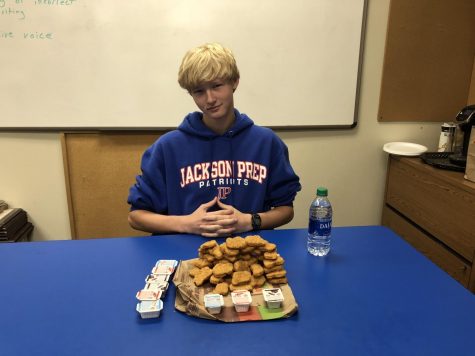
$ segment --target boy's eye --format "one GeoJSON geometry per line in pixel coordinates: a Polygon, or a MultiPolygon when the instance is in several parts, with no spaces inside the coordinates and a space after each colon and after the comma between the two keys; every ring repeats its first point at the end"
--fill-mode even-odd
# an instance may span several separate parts
{"type": "Polygon", "coordinates": [[[195,89],[194,88],[191,92],[192,95],[200,95],[204,94],[205,91],[209,89],[217,89],[225,85],[221,82],[216,82],[214,83],[209,83],[211,84],[204,86],[206,87],[199,87],[195,89]]]}

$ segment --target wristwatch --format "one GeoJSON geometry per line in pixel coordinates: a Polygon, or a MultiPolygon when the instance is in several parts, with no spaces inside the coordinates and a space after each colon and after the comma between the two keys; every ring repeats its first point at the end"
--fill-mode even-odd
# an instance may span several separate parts
{"type": "Polygon", "coordinates": [[[259,230],[261,227],[261,218],[259,214],[257,213],[253,213],[252,216],[251,221],[253,230],[259,230]]]}

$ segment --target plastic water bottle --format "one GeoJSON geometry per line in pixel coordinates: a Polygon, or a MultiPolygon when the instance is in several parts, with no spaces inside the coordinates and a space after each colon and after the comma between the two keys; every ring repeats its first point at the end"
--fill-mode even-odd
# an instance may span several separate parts
{"type": "Polygon", "coordinates": [[[328,190],[324,187],[318,187],[316,192],[317,196],[311,203],[309,211],[309,221],[307,245],[307,249],[309,253],[315,256],[324,256],[328,254],[330,250],[331,238],[332,216],[332,207],[330,202],[328,199],[328,190]]]}

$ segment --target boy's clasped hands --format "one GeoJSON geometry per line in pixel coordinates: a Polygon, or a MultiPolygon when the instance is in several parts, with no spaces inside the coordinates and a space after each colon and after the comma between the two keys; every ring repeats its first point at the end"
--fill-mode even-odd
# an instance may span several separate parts
{"type": "Polygon", "coordinates": [[[225,204],[216,197],[208,202],[201,205],[191,214],[187,216],[189,229],[188,233],[200,235],[206,237],[216,237],[229,236],[230,234],[244,232],[250,230],[250,214],[246,214],[241,212],[232,206],[225,204]],[[208,211],[215,206],[219,207],[221,210],[208,211]]]}

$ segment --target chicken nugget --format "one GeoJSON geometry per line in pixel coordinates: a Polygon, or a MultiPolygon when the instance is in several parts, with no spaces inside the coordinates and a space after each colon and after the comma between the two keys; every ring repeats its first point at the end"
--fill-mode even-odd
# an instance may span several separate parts
{"type": "Polygon", "coordinates": [[[238,260],[234,263],[233,268],[234,266],[234,271],[249,271],[249,266],[247,261],[242,260],[238,260]]]}
{"type": "Polygon", "coordinates": [[[239,285],[249,283],[251,279],[251,273],[248,271],[236,271],[238,272],[234,272],[232,276],[232,284],[235,285],[239,285]]]}
{"type": "Polygon", "coordinates": [[[206,260],[211,263],[214,261],[215,261],[215,257],[212,255],[208,253],[206,253],[202,255],[201,258],[206,260]]]}
{"type": "Polygon", "coordinates": [[[215,259],[219,259],[218,260],[223,258],[223,253],[218,245],[214,246],[209,252],[215,259]]]}
{"type": "Polygon", "coordinates": [[[239,250],[237,249],[231,249],[226,246],[228,245],[224,245],[224,247],[222,247],[222,251],[225,257],[228,256],[237,256],[239,254],[239,250]]]}
{"type": "Polygon", "coordinates": [[[263,256],[264,256],[265,259],[273,260],[277,259],[278,255],[276,252],[264,252],[263,256]]]}
{"type": "Polygon", "coordinates": [[[283,265],[285,261],[279,254],[277,258],[278,259],[276,259],[274,264],[275,266],[282,265],[283,265]]]}
{"type": "Polygon", "coordinates": [[[246,247],[242,249],[241,248],[241,253],[246,254],[250,254],[253,250],[254,252],[255,247],[251,246],[248,246],[246,247]]]}
{"type": "Polygon", "coordinates": [[[235,263],[233,262],[237,261],[238,258],[235,256],[225,256],[227,255],[224,256],[225,260],[226,260],[232,263],[235,263]]]}
{"type": "Polygon", "coordinates": [[[210,262],[204,259],[202,259],[198,258],[191,261],[191,264],[196,267],[201,268],[205,267],[210,265],[210,262]]]}
{"type": "Polygon", "coordinates": [[[259,264],[255,263],[250,266],[252,274],[254,277],[258,277],[263,275],[264,273],[264,268],[259,264]]]}
{"type": "Polygon", "coordinates": [[[264,268],[264,271],[266,274],[271,272],[283,270],[284,268],[284,266],[282,265],[278,265],[270,268],[264,268]]]}
{"type": "Polygon", "coordinates": [[[266,277],[269,279],[281,278],[286,276],[286,271],[284,270],[279,270],[277,271],[271,272],[266,274],[266,277]]]}
{"type": "Polygon", "coordinates": [[[194,277],[199,273],[201,269],[197,267],[195,267],[189,270],[189,275],[190,277],[194,277]]]}
{"type": "Polygon", "coordinates": [[[223,277],[216,277],[215,275],[211,275],[209,280],[211,284],[217,285],[218,284],[222,282],[223,282],[223,277]]]}
{"type": "Polygon", "coordinates": [[[251,285],[253,288],[257,288],[261,287],[265,284],[266,280],[266,279],[263,275],[261,276],[252,276],[251,279],[251,285]]]}
{"type": "Polygon", "coordinates": [[[256,249],[250,253],[252,255],[250,256],[258,257],[262,255],[263,253],[263,251],[258,250],[260,249],[256,249]]]}
{"type": "Polygon", "coordinates": [[[221,282],[216,285],[212,293],[220,294],[224,296],[226,296],[229,292],[229,284],[225,282],[221,282]]]}
{"type": "Polygon", "coordinates": [[[217,263],[213,268],[213,275],[216,277],[223,277],[226,275],[232,274],[233,272],[233,264],[228,262],[219,262],[221,263],[217,263]]]}
{"type": "Polygon", "coordinates": [[[225,253],[226,244],[224,243],[223,243],[219,245],[219,247],[223,254],[225,253]]]}
{"type": "Polygon", "coordinates": [[[212,272],[211,268],[207,267],[205,267],[200,270],[200,271],[194,278],[194,282],[196,286],[200,286],[204,284],[210,278],[212,274],[212,272]]]}
{"type": "Polygon", "coordinates": [[[286,277],[281,277],[283,278],[268,279],[269,283],[274,284],[284,284],[288,283],[288,281],[286,277]]]}
{"type": "Polygon", "coordinates": [[[265,268],[270,268],[284,264],[284,260],[279,254],[276,259],[272,260],[268,259],[264,259],[263,262],[263,264],[265,268]]]}
{"type": "Polygon", "coordinates": [[[199,247],[199,251],[203,251],[214,248],[214,247],[218,245],[216,240],[210,240],[204,243],[199,247]]]}
{"type": "Polygon", "coordinates": [[[253,289],[252,285],[249,283],[245,284],[237,285],[231,284],[229,287],[230,290],[234,292],[234,291],[239,290],[245,290],[252,291],[253,289]]]}
{"type": "Polygon", "coordinates": [[[264,259],[262,262],[264,267],[267,268],[271,268],[275,266],[275,262],[274,260],[270,260],[264,259]]]}
{"type": "Polygon", "coordinates": [[[260,247],[264,246],[267,242],[267,241],[263,239],[258,235],[252,235],[245,237],[245,242],[246,242],[248,246],[259,247],[260,247]]]}
{"type": "Polygon", "coordinates": [[[241,254],[240,257],[240,259],[247,261],[251,260],[252,256],[249,254],[241,254]]]}
{"type": "Polygon", "coordinates": [[[258,260],[258,259],[254,257],[252,257],[248,260],[248,264],[251,266],[259,261],[258,260]]]}
{"type": "Polygon", "coordinates": [[[276,245],[272,243],[267,242],[265,245],[259,248],[261,251],[268,252],[274,252],[276,249],[276,245]]]}
{"type": "Polygon", "coordinates": [[[237,236],[235,237],[231,237],[226,239],[226,246],[230,249],[242,249],[248,246],[244,238],[240,237],[241,236],[237,236]]]}

